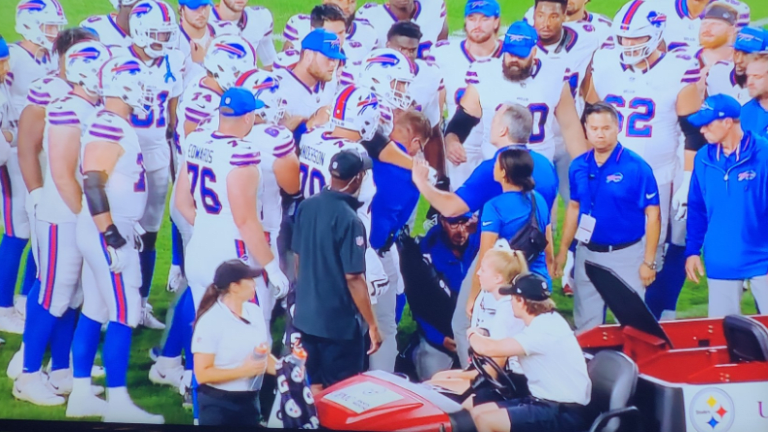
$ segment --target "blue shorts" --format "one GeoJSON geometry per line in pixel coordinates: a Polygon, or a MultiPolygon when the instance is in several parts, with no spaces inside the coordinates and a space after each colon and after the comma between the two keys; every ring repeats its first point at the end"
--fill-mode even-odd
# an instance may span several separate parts
{"type": "Polygon", "coordinates": [[[539,399],[531,396],[496,403],[500,407],[506,409],[510,419],[511,431],[518,432],[580,432],[589,429],[592,419],[586,406],[575,404],[558,403],[539,399]]]}

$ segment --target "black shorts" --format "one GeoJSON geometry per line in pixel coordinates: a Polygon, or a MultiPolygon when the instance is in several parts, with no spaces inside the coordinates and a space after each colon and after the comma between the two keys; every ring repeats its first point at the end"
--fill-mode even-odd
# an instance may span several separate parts
{"type": "MultiPolygon", "coordinates": [[[[507,370],[507,375],[515,385],[515,391],[508,390],[508,393],[503,395],[496,391],[491,384],[486,381],[475,391],[475,397],[473,403],[474,407],[480,405],[490,402],[497,402],[514,399],[519,399],[531,395],[527,384],[527,380],[524,375],[515,373],[507,370]]],[[[498,380],[503,383],[507,382],[502,379],[498,380]]]]}
{"type": "Polygon", "coordinates": [[[355,331],[355,338],[350,340],[332,339],[315,336],[301,332],[301,344],[307,354],[306,370],[311,384],[322,384],[325,388],[364,371],[364,364],[365,352],[363,334],[355,331]]]}
{"type": "Polygon", "coordinates": [[[496,403],[501,407],[506,409],[510,419],[511,430],[515,432],[580,432],[589,429],[591,418],[588,407],[582,405],[559,403],[538,399],[531,396],[510,400],[496,403]]]}
{"type": "Polygon", "coordinates": [[[223,426],[258,426],[260,415],[257,403],[257,391],[226,391],[206,385],[200,385],[197,391],[198,395],[199,421],[200,425],[223,426]]]}

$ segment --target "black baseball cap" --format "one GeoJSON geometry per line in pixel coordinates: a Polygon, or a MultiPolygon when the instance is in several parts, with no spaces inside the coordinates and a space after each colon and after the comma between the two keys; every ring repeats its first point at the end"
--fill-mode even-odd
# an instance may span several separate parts
{"type": "Polygon", "coordinates": [[[228,288],[231,283],[235,283],[247,279],[254,279],[262,275],[262,270],[251,266],[239,259],[233,259],[224,262],[216,269],[213,282],[217,289],[222,290],[228,288]]]}
{"type": "Polygon", "coordinates": [[[372,161],[367,155],[363,155],[354,150],[349,149],[347,150],[343,150],[332,156],[331,160],[330,171],[331,175],[336,178],[345,181],[353,178],[361,172],[368,170],[372,168],[372,161]]]}
{"type": "Polygon", "coordinates": [[[550,292],[548,283],[546,279],[539,275],[534,273],[530,273],[525,275],[519,275],[514,278],[511,285],[499,288],[499,293],[503,295],[516,295],[532,301],[542,301],[550,298],[550,292]]]}
{"type": "Polygon", "coordinates": [[[705,9],[704,16],[705,19],[719,19],[727,23],[732,26],[736,25],[738,18],[738,13],[731,7],[727,5],[720,3],[712,3],[705,9]]]}

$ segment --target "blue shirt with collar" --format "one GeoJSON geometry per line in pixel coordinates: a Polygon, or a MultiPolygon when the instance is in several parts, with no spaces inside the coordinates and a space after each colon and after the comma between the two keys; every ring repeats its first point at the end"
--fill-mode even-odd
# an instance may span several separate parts
{"type": "MultiPolygon", "coordinates": [[[[493,157],[482,162],[472,173],[462,186],[457,189],[455,193],[467,204],[470,212],[475,212],[480,209],[491,199],[503,193],[502,187],[494,178],[494,169],[498,156],[502,151],[515,146],[509,146],[498,150],[493,157]]],[[[550,210],[554,204],[558,191],[558,177],[554,166],[546,157],[535,151],[530,151],[534,163],[533,178],[535,182],[535,190],[541,194],[550,210]]]]}
{"type": "MultiPolygon", "coordinates": [[[[377,190],[372,200],[371,209],[371,223],[370,244],[373,249],[377,250],[384,246],[391,235],[395,235],[408,221],[419,201],[420,193],[412,181],[411,171],[401,167],[374,159],[372,168],[374,181],[377,190]]],[[[401,150],[406,151],[405,147],[399,143],[395,143],[401,150]]]]}
{"type": "Polygon", "coordinates": [[[660,206],[658,187],[651,168],[638,154],[618,144],[601,167],[596,164],[593,149],[581,155],[572,161],[569,169],[570,191],[570,199],[580,204],[579,220],[586,213],[597,219],[590,243],[600,245],[616,245],[638,241],[644,236],[646,223],[645,211],[648,206],[660,206]]]}
{"type": "Polygon", "coordinates": [[[768,110],[764,109],[758,100],[755,97],[742,107],[740,116],[742,128],[745,132],[750,132],[755,135],[768,138],[768,110]]]}
{"type": "Polygon", "coordinates": [[[768,139],[746,132],[737,151],[726,156],[719,145],[708,145],[697,152],[689,192],[686,247],[686,257],[699,255],[703,249],[707,276],[714,279],[731,280],[740,280],[768,274],[768,230],[765,225],[768,220],[768,139]]]}
{"type": "MultiPolygon", "coordinates": [[[[472,263],[480,249],[480,232],[470,235],[465,249],[461,257],[457,257],[449,246],[447,237],[441,225],[437,223],[426,235],[420,244],[422,254],[429,254],[433,266],[437,272],[441,274],[452,292],[458,293],[472,263]]],[[[446,335],[442,335],[439,331],[417,316],[414,316],[426,339],[438,346],[442,346],[446,335]]],[[[445,311],[451,315],[454,311],[445,311]]]]}

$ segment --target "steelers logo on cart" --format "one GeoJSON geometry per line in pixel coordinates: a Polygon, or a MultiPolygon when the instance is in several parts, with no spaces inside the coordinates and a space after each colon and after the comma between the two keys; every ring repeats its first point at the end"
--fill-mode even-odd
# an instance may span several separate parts
{"type": "Polygon", "coordinates": [[[703,389],[696,394],[689,405],[689,414],[690,420],[697,432],[727,432],[731,427],[735,418],[735,407],[732,399],[727,393],[717,388],[711,387],[703,389]]]}

